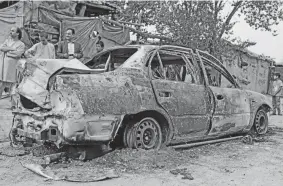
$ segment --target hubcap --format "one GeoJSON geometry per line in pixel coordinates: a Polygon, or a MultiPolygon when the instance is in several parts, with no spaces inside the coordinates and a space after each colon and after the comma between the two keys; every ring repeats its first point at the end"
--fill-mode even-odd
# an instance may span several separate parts
{"type": "Polygon", "coordinates": [[[145,120],[139,124],[136,129],[135,134],[135,146],[138,148],[151,149],[155,147],[158,142],[159,137],[160,139],[159,133],[156,126],[157,125],[154,121],[150,120],[145,120]]]}
{"type": "Polygon", "coordinates": [[[256,119],[256,123],[255,124],[256,130],[258,134],[263,134],[265,132],[267,125],[267,121],[266,117],[264,112],[263,114],[263,111],[260,111],[257,115],[256,119]]]}

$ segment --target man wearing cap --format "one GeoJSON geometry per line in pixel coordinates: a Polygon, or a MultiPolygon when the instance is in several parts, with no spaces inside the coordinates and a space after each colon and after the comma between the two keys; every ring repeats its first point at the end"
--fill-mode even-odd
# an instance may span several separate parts
{"type": "Polygon", "coordinates": [[[280,79],[280,73],[276,72],[273,77],[274,79],[272,83],[272,89],[271,96],[272,94],[273,111],[273,115],[276,115],[276,111],[278,111],[278,115],[282,115],[280,107],[280,97],[282,93],[283,82],[280,79]]]}

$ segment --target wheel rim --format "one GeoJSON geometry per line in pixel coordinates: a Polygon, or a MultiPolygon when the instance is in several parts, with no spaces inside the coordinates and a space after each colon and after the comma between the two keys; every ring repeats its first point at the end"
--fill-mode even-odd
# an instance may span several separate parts
{"type": "Polygon", "coordinates": [[[255,128],[257,133],[259,134],[263,134],[265,133],[267,129],[267,125],[268,121],[267,120],[267,116],[264,111],[259,111],[256,116],[255,128]]]}
{"type": "Polygon", "coordinates": [[[127,140],[128,147],[132,148],[151,149],[159,149],[161,145],[162,141],[162,136],[161,129],[158,123],[158,122],[151,118],[146,118],[137,123],[128,131],[127,140]]]}

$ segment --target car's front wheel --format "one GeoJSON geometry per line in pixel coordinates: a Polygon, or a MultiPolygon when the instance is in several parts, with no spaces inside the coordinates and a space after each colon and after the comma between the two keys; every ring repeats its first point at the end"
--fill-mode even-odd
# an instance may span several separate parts
{"type": "Polygon", "coordinates": [[[263,109],[259,109],[261,110],[258,110],[255,116],[254,125],[252,129],[253,130],[255,134],[261,135],[266,133],[268,128],[268,117],[266,111],[263,109]]]}
{"type": "Polygon", "coordinates": [[[149,149],[158,149],[161,147],[162,143],[162,131],[160,126],[158,122],[154,119],[150,117],[147,117],[134,124],[130,125],[130,124],[127,125],[124,131],[124,135],[123,140],[126,147],[133,148],[139,148],[148,150],[149,149]]]}

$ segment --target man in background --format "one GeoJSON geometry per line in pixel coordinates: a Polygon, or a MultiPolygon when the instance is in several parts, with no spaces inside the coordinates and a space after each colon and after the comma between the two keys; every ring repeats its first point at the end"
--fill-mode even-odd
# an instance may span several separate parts
{"type": "Polygon", "coordinates": [[[66,32],[65,39],[65,40],[59,43],[58,46],[57,53],[57,57],[63,59],[72,59],[76,58],[79,59],[83,57],[83,55],[82,48],[80,44],[74,41],[75,30],[72,28],[68,28],[66,32]]]}
{"type": "Polygon", "coordinates": [[[276,72],[273,77],[274,78],[272,84],[272,95],[273,111],[273,115],[276,115],[276,111],[278,111],[278,115],[282,115],[280,107],[280,97],[282,93],[283,82],[280,79],[280,73],[276,72]]]}
{"type": "Polygon", "coordinates": [[[42,31],[39,35],[40,42],[35,44],[29,49],[25,52],[25,56],[28,58],[43,59],[55,59],[55,49],[54,45],[48,42],[47,39],[48,36],[47,33],[43,32],[42,31]]]}
{"type": "Polygon", "coordinates": [[[14,109],[16,105],[15,98],[15,91],[17,84],[18,79],[17,78],[17,65],[18,61],[21,57],[25,50],[25,44],[21,41],[22,35],[22,31],[17,27],[12,27],[10,31],[10,37],[1,45],[0,50],[2,53],[0,57],[0,97],[1,97],[5,87],[10,87],[10,92],[12,107],[10,108],[14,109]]]}
{"type": "Polygon", "coordinates": [[[97,53],[98,53],[104,50],[104,45],[103,41],[100,40],[96,42],[96,49],[97,53]]]}

